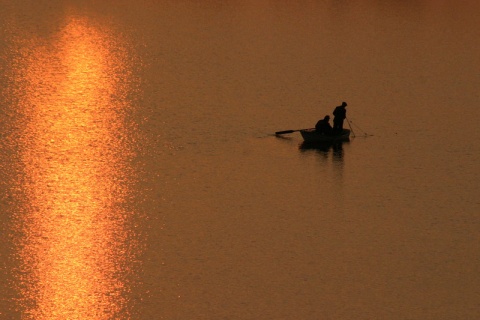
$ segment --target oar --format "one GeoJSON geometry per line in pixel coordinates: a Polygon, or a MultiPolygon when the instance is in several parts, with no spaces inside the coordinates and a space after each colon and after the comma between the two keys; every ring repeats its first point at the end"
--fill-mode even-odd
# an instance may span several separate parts
{"type": "Polygon", "coordinates": [[[300,131],[303,130],[308,130],[306,129],[298,129],[296,130],[288,130],[275,132],[276,135],[287,134],[300,131]]]}
{"type": "Polygon", "coordinates": [[[287,134],[299,131],[301,130],[284,130],[286,131],[281,131],[275,132],[276,135],[287,134]]]}

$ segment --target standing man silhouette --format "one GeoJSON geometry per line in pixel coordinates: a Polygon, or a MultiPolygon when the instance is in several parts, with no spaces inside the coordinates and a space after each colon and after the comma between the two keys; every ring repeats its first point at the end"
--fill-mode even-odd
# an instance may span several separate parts
{"type": "Polygon", "coordinates": [[[334,117],[333,122],[333,129],[334,133],[341,133],[343,129],[343,124],[344,120],[346,117],[346,109],[347,103],[342,101],[342,105],[336,107],[333,112],[334,117]]]}

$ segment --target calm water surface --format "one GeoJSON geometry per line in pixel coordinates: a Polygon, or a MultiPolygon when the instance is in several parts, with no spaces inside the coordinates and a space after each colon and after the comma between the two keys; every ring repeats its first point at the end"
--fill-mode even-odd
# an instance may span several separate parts
{"type": "Polygon", "coordinates": [[[480,77],[480,6],[474,1],[314,1],[294,2],[249,1],[241,3],[172,1],[0,1],[0,228],[3,240],[0,252],[0,319],[475,319],[480,317],[479,261],[480,239],[479,161],[480,77]],[[275,138],[274,131],[311,127],[343,101],[348,101],[348,118],[355,135],[350,142],[323,148],[305,148],[298,132],[275,138]]]}

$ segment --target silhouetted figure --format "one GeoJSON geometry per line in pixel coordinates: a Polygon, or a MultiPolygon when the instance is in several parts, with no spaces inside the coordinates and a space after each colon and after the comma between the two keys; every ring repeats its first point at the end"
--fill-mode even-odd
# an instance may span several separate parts
{"type": "Polygon", "coordinates": [[[324,118],[324,119],[318,121],[315,127],[316,131],[327,135],[331,135],[333,133],[333,129],[329,122],[330,117],[327,114],[324,118]]]}
{"type": "Polygon", "coordinates": [[[346,109],[347,103],[342,101],[342,105],[335,108],[333,112],[334,117],[333,122],[333,131],[334,133],[338,133],[342,132],[344,119],[346,118],[346,109]]]}

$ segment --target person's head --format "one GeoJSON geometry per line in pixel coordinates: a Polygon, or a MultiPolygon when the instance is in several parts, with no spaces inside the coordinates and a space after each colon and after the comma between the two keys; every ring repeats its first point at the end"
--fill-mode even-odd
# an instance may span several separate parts
{"type": "Polygon", "coordinates": [[[330,118],[329,115],[326,115],[324,118],[324,120],[329,121],[330,118]]]}
{"type": "Polygon", "coordinates": [[[347,105],[347,103],[346,102],[342,102],[342,107],[346,107],[347,105]]]}

